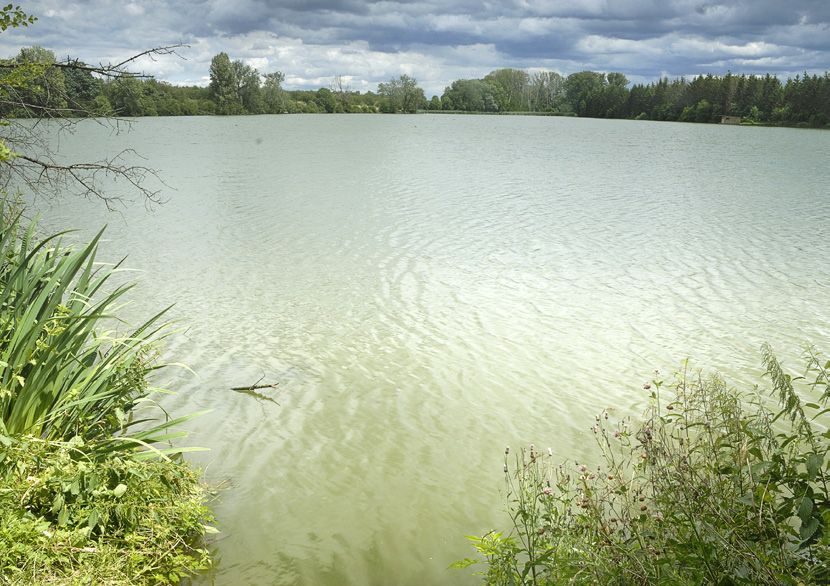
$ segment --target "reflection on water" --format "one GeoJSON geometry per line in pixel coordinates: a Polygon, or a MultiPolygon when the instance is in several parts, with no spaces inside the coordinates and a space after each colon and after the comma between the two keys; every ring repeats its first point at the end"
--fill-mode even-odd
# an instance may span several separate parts
{"type": "Polygon", "coordinates": [[[444,569],[472,552],[461,536],[506,526],[500,495],[503,445],[551,445],[557,457],[592,458],[592,413],[608,406],[635,412],[643,408],[642,382],[655,367],[669,373],[691,355],[697,365],[718,368],[738,382],[757,382],[760,344],[767,339],[785,357],[796,356],[805,338],[830,351],[826,311],[830,281],[828,132],[526,117],[288,116],[141,120],[130,135],[112,136],[91,125],[64,140],[61,147],[81,158],[130,146],[145,155],[173,190],[170,203],[147,214],[142,205],[128,206],[121,217],[108,215],[95,202],[64,202],[46,215],[46,225],[96,229],[109,222],[103,255],[145,272],[128,315],[141,316],[170,303],[184,330],[166,349],[167,358],[186,363],[200,376],[171,371],[167,382],[181,393],[165,405],[179,414],[212,407],[213,412],[190,423],[191,443],[212,449],[196,459],[213,479],[230,478],[235,486],[215,508],[226,539],[217,545],[221,561],[215,584],[475,584],[469,574],[444,569]],[[260,380],[280,385],[262,392],[277,403],[228,390],[260,380]]]}

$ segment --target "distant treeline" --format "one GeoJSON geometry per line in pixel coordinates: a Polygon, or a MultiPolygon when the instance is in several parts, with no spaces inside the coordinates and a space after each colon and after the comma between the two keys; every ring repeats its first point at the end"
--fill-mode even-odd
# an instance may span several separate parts
{"type": "Polygon", "coordinates": [[[329,86],[314,90],[285,91],[281,86],[285,76],[280,72],[263,74],[222,52],[213,58],[210,68],[210,84],[206,87],[181,87],[153,79],[131,78],[100,80],[84,69],[56,65],[54,53],[40,47],[23,48],[18,56],[0,64],[0,116],[13,117],[50,115],[75,116],[114,114],[125,116],[168,116],[302,113],[387,113],[429,110],[499,113],[546,113],[586,117],[661,120],[695,122],[720,122],[722,116],[739,116],[746,122],[819,127],[830,127],[830,75],[798,75],[784,82],[772,75],[704,75],[688,80],[663,78],[654,83],[630,85],[624,74],[584,71],[565,76],[549,71],[532,73],[513,68],[497,69],[481,79],[459,79],[428,101],[414,78],[404,75],[378,85],[378,92],[361,92],[350,89],[344,76],[336,76],[329,86]],[[13,88],[2,79],[12,80],[15,62],[41,63],[44,71],[37,81],[25,88],[13,88]]]}

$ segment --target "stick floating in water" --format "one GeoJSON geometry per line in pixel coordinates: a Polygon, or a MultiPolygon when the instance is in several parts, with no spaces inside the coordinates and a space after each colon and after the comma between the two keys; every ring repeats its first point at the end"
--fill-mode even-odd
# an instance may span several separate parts
{"type": "Polygon", "coordinates": [[[265,388],[276,388],[279,383],[274,383],[270,384],[256,384],[249,386],[236,387],[232,387],[231,390],[236,391],[243,391],[260,389],[265,388]]]}

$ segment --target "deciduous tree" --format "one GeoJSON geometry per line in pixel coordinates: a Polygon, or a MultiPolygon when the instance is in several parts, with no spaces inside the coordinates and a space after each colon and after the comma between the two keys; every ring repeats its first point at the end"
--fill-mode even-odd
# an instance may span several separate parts
{"type": "Polygon", "coordinates": [[[330,89],[342,107],[343,111],[349,111],[349,107],[350,97],[352,93],[352,89],[348,84],[344,76],[338,74],[330,84],[330,89]]]}
{"type": "Polygon", "coordinates": [[[224,114],[242,114],[242,99],[239,93],[239,84],[237,71],[226,52],[222,52],[212,58],[209,72],[210,78],[209,88],[214,101],[216,102],[219,113],[224,114]]]}
{"type": "Polygon", "coordinates": [[[565,78],[558,73],[550,71],[542,71],[534,74],[531,79],[530,84],[531,109],[538,111],[549,111],[557,109],[562,100],[564,93],[565,78]]]}
{"type": "Polygon", "coordinates": [[[284,74],[279,71],[265,74],[262,89],[263,99],[267,113],[281,113],[286,111],[286,104],[287,98],[281,84],[284,80],[284,74]]]}
{"type": "Polygon", "coordinates": [[[493,71],[485,76],[483,81],[491,83],[501,88],[501,95],[502,99],[499,105],[499,111],[523,111],[528,109],[528,90],[530,79],[529,74],[523,70],[511,68],[504,68],[493,71]]]}
{"type": "Polygon", "coordinates": [[[424,104],[426,100],[423,89],[417,86],[417,79],[404,74],[397,78],[393,78],[387,83],[382,83],[378,84],[378,94],[388,100],[393,112],[400,111],[405,112],[414,112],[419,106],[424,104]]]}

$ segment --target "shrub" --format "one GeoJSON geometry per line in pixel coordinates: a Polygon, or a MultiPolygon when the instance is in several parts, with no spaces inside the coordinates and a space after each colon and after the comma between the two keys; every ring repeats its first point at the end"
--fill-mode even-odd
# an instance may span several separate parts
{"type": "Polygon", "coordinates": [[[161,423],[146,417],[140,408],[157,406],[152,396],[164,390],[149,387],[147,378],[163,365],[156,360],[166,331],[161,312],[127,335],[118,333],[117,305],[131,286],[119,286],[109,293],[105,289],[117,267],[103,268],[95,260],[100,232],[91,243],[77,248],[64,245],[59,235],[39,240],[34,237],[34,223],[25,228],[4,213],[0,250],[0,553],[0,584],[170,584],[210,564],[210,555],[202,544],[212,518],[204,503],[206,492],[199,473],[180,461],[181,450],[168,442],[187,434],[171,430],[199,413],[170,420],[164,411],[161,423]]]}
{"type": "Polygon", "coordinates": [[[103,460],[91,458],[83,444],[46,441],[33,438],[7,439],[0,448],[0,584],[171,584],[211,565],[211,556],[202,539],[212,518],[205,504],[206,490],[197,471],[182,463],[159,459],[154,460],[111,457],[103,460]]]}
{"type": "MultiPolygon", "coordinates": [[[[779,584],[826,583],[830,580],[830,500],[828,496],[826,458],[830,433],[812,421],[825,413],[830,391],[827,364],[810,348],[805,357],[810,378],[787,376],[767,345],[762,354],[779,408],[771,408],[767,396],[734,392],[718,375],[706,378],[683,371],[668,389],[658,377],[644,385],[652,401],[642,421],[635,424],[629,417],[615,422],[607,410],[597,415],[593,428],[601,453],[600,465],[553,465],[551,455],[522,449],[512,465],[506,451],[505,468],[508,510],[514,524],[510,535],[492,532],[482,537],[470,537],[479,553],[484,554],[486,584],[549,584],[572,583],[634,584],[779,584]]],[[[479,562],[469,558],[452,566],[460,569],[479,562]]]]}

